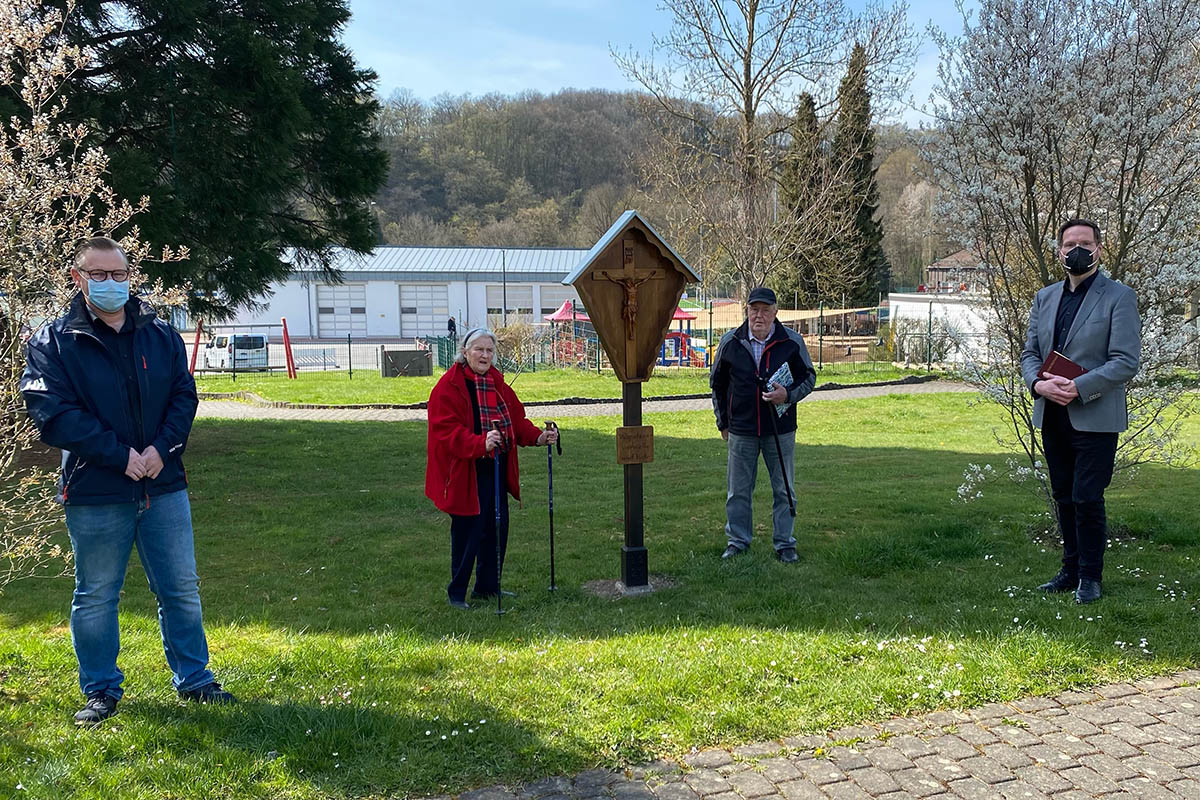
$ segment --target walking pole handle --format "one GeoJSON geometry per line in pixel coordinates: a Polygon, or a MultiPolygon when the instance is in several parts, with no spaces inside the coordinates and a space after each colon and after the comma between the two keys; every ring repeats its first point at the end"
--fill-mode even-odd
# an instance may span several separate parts
{"type": "Polygon", "coordinates": [[[557,453],[558,455],[562,456],[561,433],[559,427],[553,420],[548,420],[544,422],[547,429],[552,429],[559,434],[555,444],[557,453]]]}

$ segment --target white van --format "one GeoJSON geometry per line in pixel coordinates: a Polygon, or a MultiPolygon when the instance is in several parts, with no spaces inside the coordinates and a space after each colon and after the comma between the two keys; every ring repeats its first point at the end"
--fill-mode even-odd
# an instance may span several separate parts
{"type": "Polygon", "coordinates": [[[204,368],[209,369],[251,369],[264,370],[268,368],[269,361],[268,344],[265,335],[225,334],[213,336],[204,349],[204,368]]]}

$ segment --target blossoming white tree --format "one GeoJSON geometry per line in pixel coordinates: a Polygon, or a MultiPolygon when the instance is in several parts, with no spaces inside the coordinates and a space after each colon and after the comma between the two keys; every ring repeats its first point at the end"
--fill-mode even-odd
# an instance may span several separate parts
{"type": "MultiPolygon", "coordinates": [[[[68,76],[87,65],[88,54],[66,43],[62,35],[64,20],[75,9],[69,2],[63,10],[43,7],[41,0],[0,0],[0,99],[15,102],[16,112],[0,123],[0,443],[0,590],[13,579],[36,573],[41,567],[65,566],[68,553],[54,542],[52,532],[60,516],[52,506],[52,472],[35,466],[29,455],[37,434],[24,414],[19,385],[24,365],[24,342],[42,325],[60,315],[72,293],[68,269],[76,243],[92,235],[116,235],[134,265],[150,257],[130,219],[145,209],[145,199],[136,207],[116,197],[103,180],[108,160],[99,148],[86,146],[87,129],[60,123],[65,102],[58,91],[68,76]]],[[[167,250],[158,257],[171,260],[187,254],[167,250]]],[[[176,300],[155,287],[159,300],[176,300]]]]}
{"type": "Polygon", "coordinates": [[[1176,436],[1181,419],[1193,408],[1179,374],[1195,343],[1196,327],[1183,324],[1182,306],[1200,285],[1200,44],[1200,2],[1193,0],[982,0],[974,20],[966,13],[959,37],[935,32],[942,53],[932,106],[939,125],[925,143],[924,154],[934,168],[951,228],[989,269],[990,285],[983,309],[990,320],[986,350],[968,372],[987,397],[1004,407],[1009,425],[999,438],[1024,455],[1022,471],[1038,474],[1048,499],[1039,443],[1032,425],[1032,397],[1022,381],[1018,362],[1035,291],[1064,277],[1054,249],[1058,225],[1073,216],[1095,219],[1104,232],[1103,271],[1137,291],[1143,328],[1141,370],[1129,388],[1130,430],[1120,439],[1118,469],[1148,462],[1178,463],[1187,453],[1176,436]]]}

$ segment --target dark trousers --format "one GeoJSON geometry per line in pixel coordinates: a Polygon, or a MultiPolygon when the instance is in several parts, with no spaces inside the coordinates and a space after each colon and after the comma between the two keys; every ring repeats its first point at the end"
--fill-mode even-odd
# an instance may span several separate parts
{"type": "Polygon", "coordinates": [[[476,576],[474,593],[480,595],[495,595],[499,587],[499,569],[502,565],[508,537],[508,501],[505,462],[503,456],[500,461],[500,509],[499,560],[497,551],[496,510],[494,478],[496,471],[492,457],[476,460],[480,513],[476,515],[451,515],[451,581],[447,588],[449,599],[465,600],[473,568],[476,576]]]}
{"type": "Polygon", "coordinates": [[[1104,493],[1112,478],[1118,439],[1118,433],[1077,431],[1071,424],[1066,408],[1047,402],[1043,422],[1042,434],[1044,451],[1063,541],[1063,568],[1070,575],[1097,581],[1101,580],[1107,535],[1104,493]]]}

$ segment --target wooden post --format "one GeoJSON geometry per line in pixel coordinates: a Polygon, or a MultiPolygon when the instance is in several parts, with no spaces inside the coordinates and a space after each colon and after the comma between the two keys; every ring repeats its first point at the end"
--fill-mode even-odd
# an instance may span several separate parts
{"type": "MultiPolygon", "coordinates": [[[[621,582],[628,588],[644,587],[648,585],[648,558],[644,540],[643,485],[643,463],[638,463],[624,464],[624,517],[625,541],[621,553],[621,582]]],[[[642,426],[641,382],[628,382],[623,384],[623,423],[625,427],[642,426]]]]}
{"type": "Polygon", "coordinates": [[[823,369],[823,348],[824,326],[824,320],[823,301],[819,303],[818,334],[819,345],[818,370],[823,369]]]}

